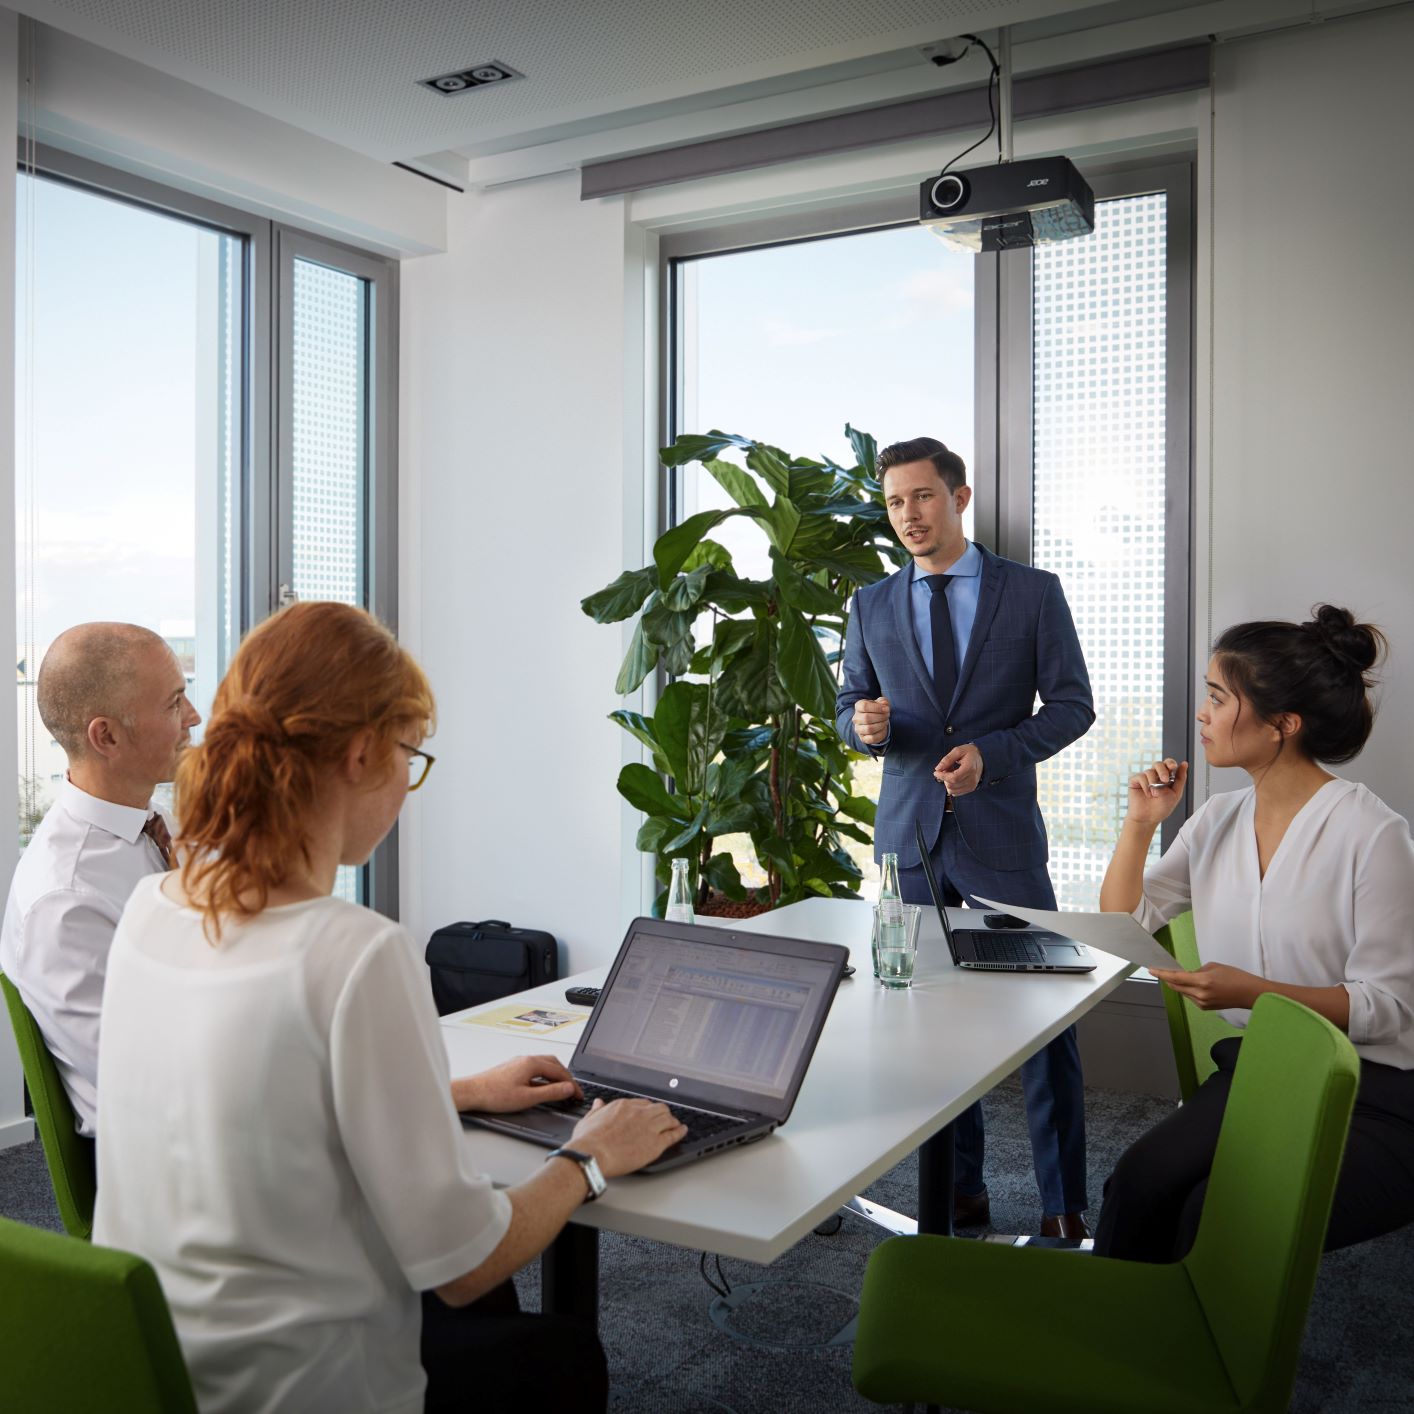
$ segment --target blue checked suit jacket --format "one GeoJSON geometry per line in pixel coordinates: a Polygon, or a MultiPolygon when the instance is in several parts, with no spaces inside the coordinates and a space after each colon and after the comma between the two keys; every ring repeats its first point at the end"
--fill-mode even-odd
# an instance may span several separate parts
{"type": "Polygon", "coordinates": [[[977,791],[955,799],[954,806],[966,845],[985,867],[998,871],[1043,867],[1048,856],[1044,823],[1037,803],[1035,766],[1083,735],[1095,718],[1086,664],[1061,584],[1054,574],[1003,559],[978,545],[984,561],[976,617],[952,702],[941,704],[913,633],[907,569],[858,591],[853,601],[836,710],[837,730],[856,751],[883,757],[882,785],[875,830],[876,857],[894,851],[903,868],[919,863],[913,821],[920,818],[930,849],[940,830],[947,795],[932,773],[938,761],[953,747],[972,742],[983,755],[983,775],[977,791]],[[858,739],[851,720],[855,701],[881,696],[890,700],[892,733],[884,747],[870,748],[858,739]]]}

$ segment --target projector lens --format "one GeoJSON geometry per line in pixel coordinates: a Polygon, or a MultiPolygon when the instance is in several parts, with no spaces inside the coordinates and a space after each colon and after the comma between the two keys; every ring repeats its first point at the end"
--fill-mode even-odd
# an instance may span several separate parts
{"type": "Polygon", "coordinates": [[[930,200],[935,209],[942,211],[949,211],[955,209],[967,198],[967,185],[961,176],[954,174],[945,174],[936,181],[931,189],[930,200]]]}

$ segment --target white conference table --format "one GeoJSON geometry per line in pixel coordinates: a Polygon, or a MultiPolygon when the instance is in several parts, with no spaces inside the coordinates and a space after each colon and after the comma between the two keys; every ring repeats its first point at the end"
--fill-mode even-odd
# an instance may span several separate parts
{"type": "MultiPolygon", "coordinates": [[[[841,943],[850,948],[856,976],[842,980],[791,1118],[764,1140],[662,1173],[615,1178],[599,1201],[581,1208],[545,1263],[545,1308],[594,1317],[597,1307],[597,1229],[634,1235],[763,1264],[783,1254],[818,1223],[921,1145],[920,1198],[926,1211],[931,1190],[948,1196],[942,1212],[919,1211],[920,1231],[950,1231],[951,1120],[1122,983],[1135,967],[1105,953],[1094,953],[1097,969],[1087,974],[1026,974],[965,971],[952,966],[934,910],[924,910],[914,984],[909,990],[888,991],[873,980],[869,951],[870,903],[862,900],[811,899],[749,920],[698,920],[727,930],[777,934],[841,943]]],[[[509,1005],[505,999],[442,1018],[442,1033],[454,1075],[473,1073],[516,1054],[549,1052],[569,1059],[584,1027],[572,1026],[564,1038],[511,1034],[464,1022],[473,1013],[509,1005]]],[[[499,1185],[513,1185],[540,1168],[546,1151],[525,1141],[470,1128],[466,1136],[477,1166],[499,1185]]],[[[517,995],[515,1002],[566,1009],[565,986],[603,982],[605,966],[517,995]]],[[[975,924],[978,915],[959,909],[950,914],[955,926],[975,924]]]]}

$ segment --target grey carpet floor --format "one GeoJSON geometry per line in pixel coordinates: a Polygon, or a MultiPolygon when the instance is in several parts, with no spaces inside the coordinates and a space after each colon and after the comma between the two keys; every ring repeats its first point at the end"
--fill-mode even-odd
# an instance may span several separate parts
{"type": "MultiPolygon", "coordinates": [[[[601,1242],[601,1334],[610,1365],[612,1414],[823,1414],[876,1408],[855,1394],[850,1381],[850,1347],[830,1342],[852,1317],[868,1254],[884,1234],[866,1222],[847,1217],[834,1236],[809,1236],[768,1268],[726,1259],[720,1268],[732,1287],[760,1286],[731,1312],[712,1314],[713,1293],[699,1272],[699,1254],[609,1233],[601,1242]]],[[[1414,1227],[1324,1258],[1304,1340],[1292,1410],[1297,1414],[1414,1414],[1414,1227]]],[[[1034,1232],[1038,1216],[1019,1088],[1013,1078],[987,1099],[988,1173],[994,1229],[1003,1232],[1034,1232]]],[[[1167,1103],[1153,1098],[1091,1089],[1087,1094],[1092,1213],[1098,1210],[1102,1181],[1125,1146],[1167,1112],[1167,1103]]],[[[59,1226],[41,1150],[34,1143],[0,1151],[0,1214],[58,1230],[59,1226]]],[[[878,1180],[867,1196],[899,1211],[915,1212],[916,1168],[911,1158],[878,1180]]],[[[532,1266],[516,1278],[526,1309],[539,1305],[538,1271],[532,1266]]],[[[1177,1352],[1156,1352],[1156,1359],[1176,1358],[1177,1352]]]]}

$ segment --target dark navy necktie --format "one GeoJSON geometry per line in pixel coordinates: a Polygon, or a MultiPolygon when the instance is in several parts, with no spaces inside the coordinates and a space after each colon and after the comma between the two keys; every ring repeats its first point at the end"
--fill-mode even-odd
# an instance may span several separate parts
{"type": "Polygon", "coordinates": [[[946,590],[953,576],[942,574],[927,576],[925,581],[931,590],[930,613],[934,682],[939,703],[944,715],[948,712],[956,686],[957,676],[955,641],[946,590]]]}

